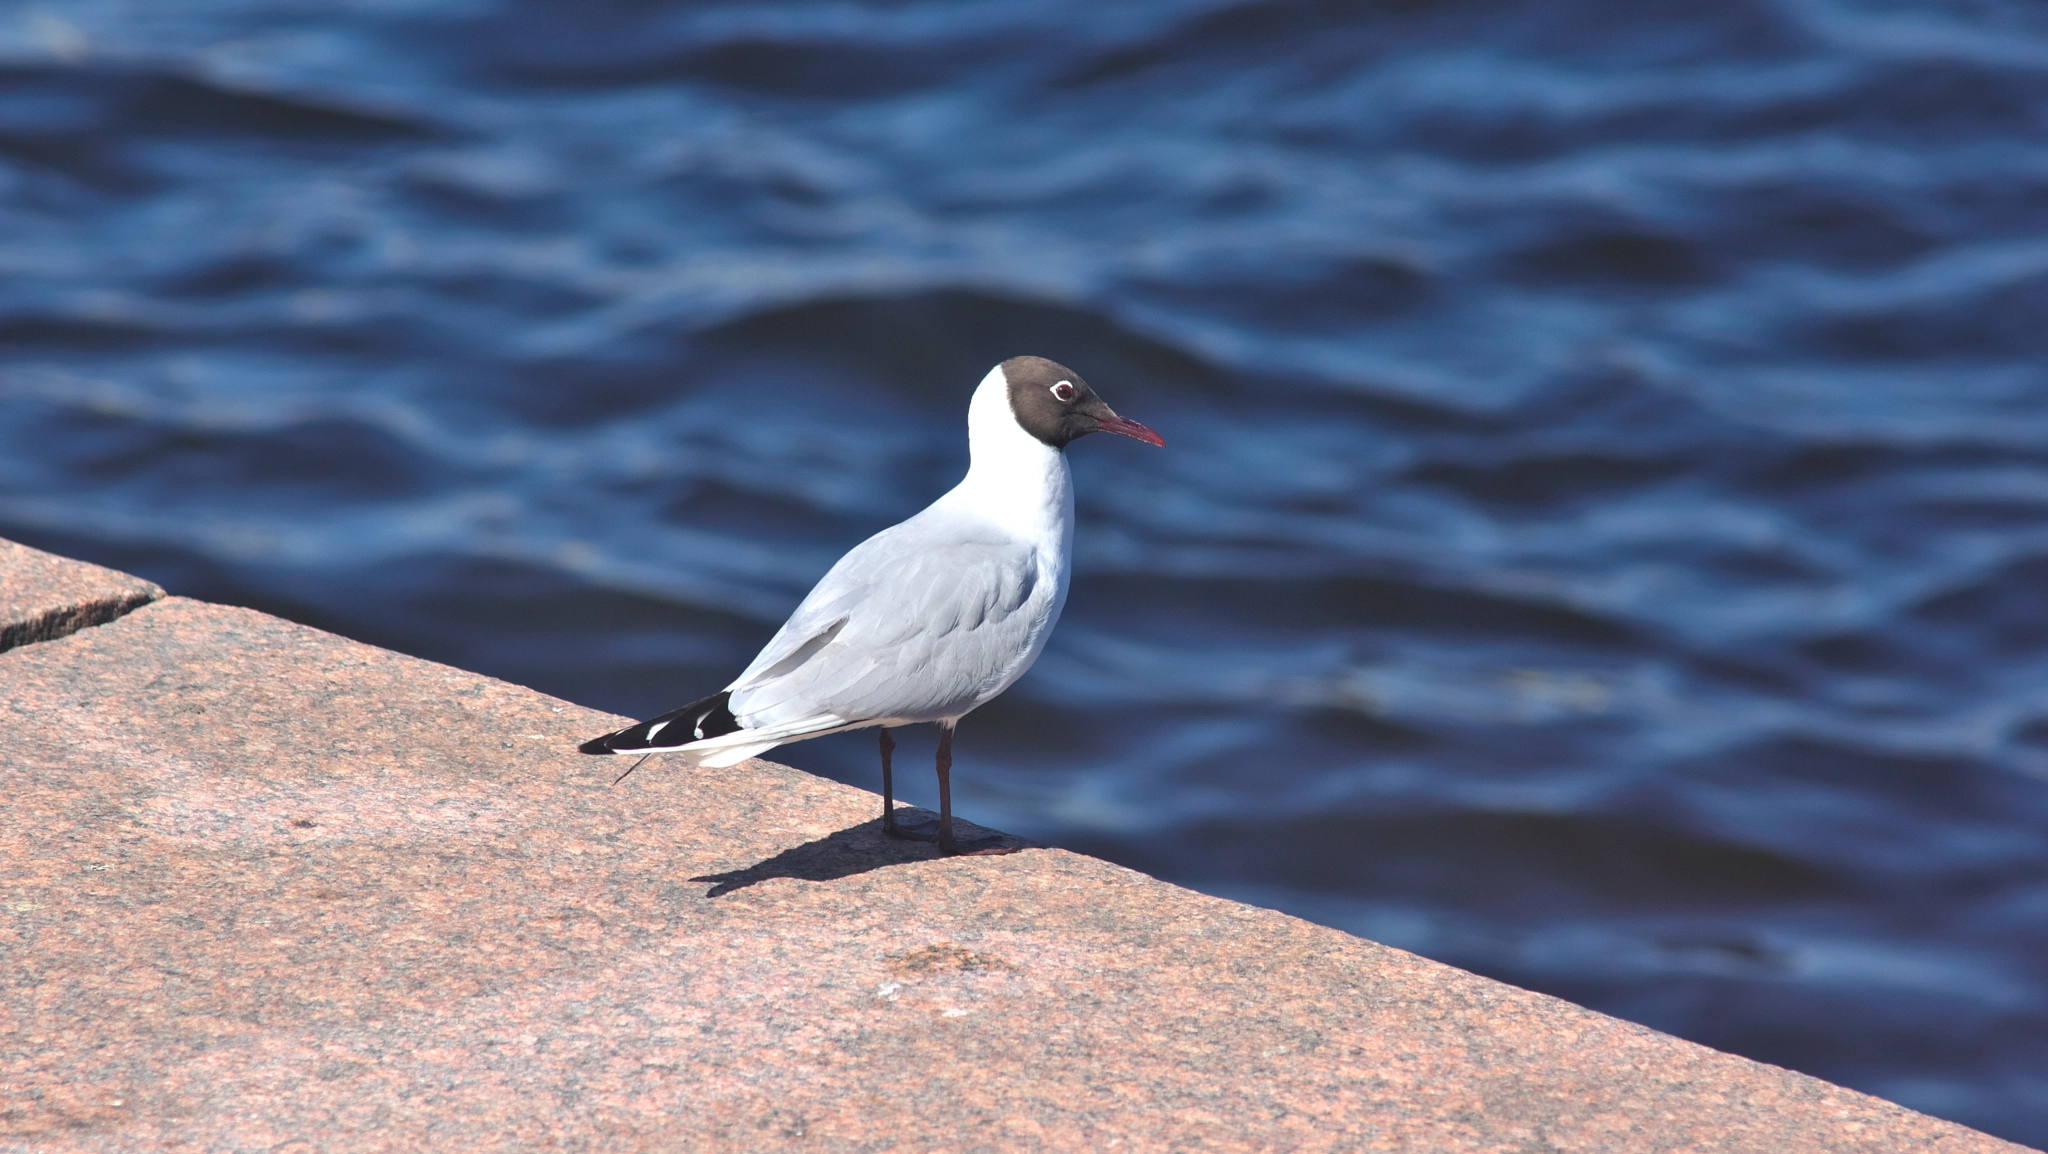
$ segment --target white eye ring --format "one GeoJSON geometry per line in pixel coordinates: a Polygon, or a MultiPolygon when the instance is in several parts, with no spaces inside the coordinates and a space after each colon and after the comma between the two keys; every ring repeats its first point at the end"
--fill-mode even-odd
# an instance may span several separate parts
{"type": "Polygon", "coordinates": [[[1076,391],[1071,382],[1066,380],[1061,380],[1052,386],[1050,391],[1055,398],[1062,402],[1069,402],[1075,397],[1076,391]]]}

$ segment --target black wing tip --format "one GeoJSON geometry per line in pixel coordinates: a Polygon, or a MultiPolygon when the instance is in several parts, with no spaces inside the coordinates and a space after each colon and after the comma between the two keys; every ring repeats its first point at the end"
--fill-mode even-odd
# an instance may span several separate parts
{"type": "Polygon", "coordinates": [[[691,740],[720,736],[737,731],[740,727],[727,707],[731,692],[723,691],[660,716],[590,740],[577,747],[583,754],[612,755],[675,749],[691,740]],[[665,723],[685,725],[684,732],[690,735],[681,743],[657,744],[648,737],[651,728],[665,723]]]}
{"type": "Polygon", "coordinates": [[[721,736],[741,730],[741,726],[729,708],[731,693],[728,689],[684,708],[686,712],[695,713],[695,728],[706,738],[721,736]]]}

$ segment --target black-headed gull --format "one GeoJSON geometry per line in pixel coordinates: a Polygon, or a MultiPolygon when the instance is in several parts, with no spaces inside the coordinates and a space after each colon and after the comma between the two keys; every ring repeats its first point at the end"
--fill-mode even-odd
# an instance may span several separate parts
{"type": "Polygon", "coordinates": [[[1006,690],[1035,662],[1060,614],[1068,590],[1074,502],[1065,446],[1086,434],[1107,430],[1163,447],[1159,433],[1113,412],[1078,374],[1048,359],[1026,356],[1005,360],[982,379],[969,404],[970,469],[960,483],[918,514],[867,539],[835,563],[751,664],[720,693],[581,745],[582,752],[600,754],[680,753],[693,765],[729,766],[788,742],[859,728],[880,727],[884,832],[923,841],[933,837],[898,826],[893,811],[890,727],[927,722],[942,726],[936,761],[941,810],[935,838],[944,854],[965,853],[953,835],[950,798],[951,737],[959,719],[1006,690]]]}

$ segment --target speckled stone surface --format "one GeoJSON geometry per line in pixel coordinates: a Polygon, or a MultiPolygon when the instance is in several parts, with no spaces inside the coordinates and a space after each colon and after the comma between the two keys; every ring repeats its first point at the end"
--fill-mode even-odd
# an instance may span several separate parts
{"type": "Polygon", "coordinates": [[[250,612],[169,598],[100,627],[0,655],[0,755],[9,794],[0,837],[0,1149],[45,1151],[1036,1150],[1988,1151],[2019,1148],[1811,1079],[1722,1054],[1285,916],[1188,892],[1102,862],[1051,849],[951,860],[877,836],[874,796],[763,761],[717,771],[649,765],[615,788],[620,761],[575,755],[574,744],[619,720],[491,680],[345,641],[250,612]]]}
{"type": "Polygon", "coordinates": [[[27,644],[61,638],[80,629],[108,622],[163,596],[163,591],[152,583],[110,569],[46,553],[0,537],[0,652],[27,644]]]}

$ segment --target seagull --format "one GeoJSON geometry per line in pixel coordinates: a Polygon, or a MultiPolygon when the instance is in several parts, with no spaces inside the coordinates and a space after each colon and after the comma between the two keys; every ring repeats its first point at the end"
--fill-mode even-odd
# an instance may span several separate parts
{"type": "Polygon", "coordinates": [[[620,755],[679,754],[692,766],[727,767],[786,743],[854,729],[879,728],[885,834],[936,843],[943,854],[1008,852],[996,846],[962,847],[953,834],[950,791],[952,733],[962,717],[1002,693],[1032,667],[1060,614],[1068,591],[1074,503],[1065,447],[1082,436],[1106,430],[1163,448],[1158,432],[1114,412],[1077,373],[1049,359],[1022,355],[1001,362],[979,382],[968,407],[970,467],[960,483],[916,515],[865,540],[833,565],[759,654],[723,691],[579,746],[583,753],[620,755]],[[902,826],[894,818],[891,728],[926,722],[941,726],[936,763],[941,808],[935,834],[902,826]]]}

